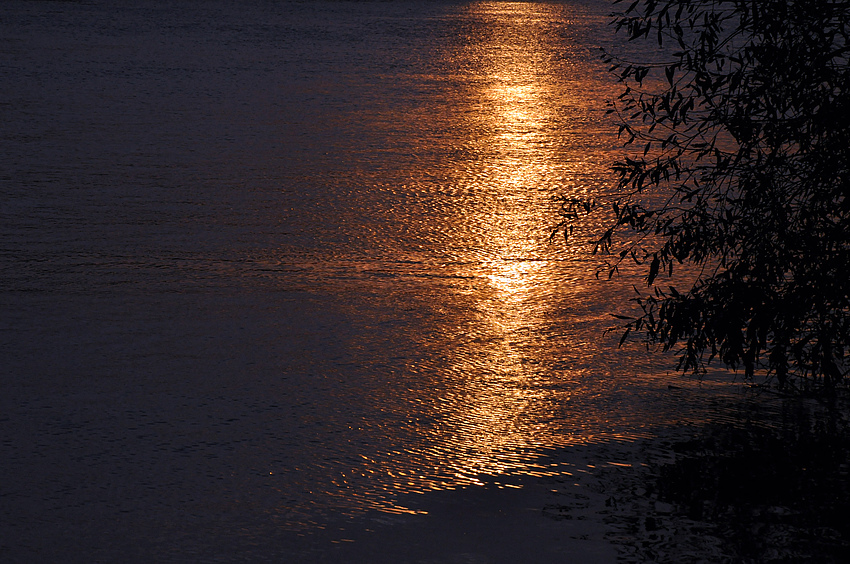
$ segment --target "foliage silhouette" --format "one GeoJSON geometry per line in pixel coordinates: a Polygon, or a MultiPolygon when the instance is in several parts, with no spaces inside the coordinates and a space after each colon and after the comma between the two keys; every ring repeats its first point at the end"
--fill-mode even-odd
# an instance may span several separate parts
{"type": "MultiPolygon", "coordinates": [[[[658,43],[651,61],[633,62],[606,52],[604,58],[625,88],[609,110],[618,118],[621,137],[636,151],[613,166],[618,178],[618,194],[612,203],[613,219],[595,241],[594,252],[608,254],[608,276],[616,274],[624,261],[633,261],[645,269],[647,286],[635,299],[641,311],[636,317],[624,317],[623,340],[630,334],[642,335],[647,344],[679,352],[679,370],[701,372],[713,361],[744,372],[749,379],[762,370],[781,386],[831,390],[848,379],[850,332],[850,19],[850,2],[831,0],[630,0],[628,7],[613,16],[616,29],[630,40],[658,43]],[[674,287],[681,264],[692,276],[684,286],[674,287]]],[[[567,197],[561,199],[562,229],[566,237],[585,213],[596,213],[603,203],[567,197]]]]}

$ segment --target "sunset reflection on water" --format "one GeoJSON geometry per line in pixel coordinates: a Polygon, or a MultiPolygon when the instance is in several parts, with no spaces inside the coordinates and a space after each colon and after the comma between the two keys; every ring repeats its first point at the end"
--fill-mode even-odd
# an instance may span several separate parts
{"type": "MultiPolygon", "coordinates": [[[[401,493],[479,484],[482,475],[556,475],[565,468],[540,466],[538,458],[547,449],[602,440],[634,438],[644,433],[631,412],[613,414],[596,400],[612,383],[599,346],[611,347],[592,331],[602,332],[604,289],[593,287],[583,249],[549,241],[550,229],[557,220],[552,196],[605,181],[596,164],[616,141],[606,131],[597,100],[611,93],[612,84],[596,73],[596,56],[582,52],[564,62],[574,18],[581,14],[562,4],[508,3],[474,3],[461,18],[474,22],[476,34],[457,47],[469,61],[464,85],[434,119],[454,133],[437,142],[449,153],[461,146],[469,158],[454,161],[455,167],[441,172],[415,171],[425,178],[442,177],[438,187],[432,179],[404,188],[427,194],[437,192],[456,195],[436,203],[442,216],[412,237],[431,238],[451,249],[439,268],[449,276],[435,279],[427,269],[414,287],[426,309],[437,307],[441,313],[427,319],[419,345],[426,351],[423,358],[405,369],[433,383],[412,401],[412,411],[421,417],[404,449],[389,456],[387,491],[401,493]],[[595,357],[596,374],[578,365],[595,357]],[[572,333],[581,323],[591,328],[572,333]]],[[[449,51],[444,58],[455,62],[461,55],[449,51]]],[[[404,511],[392,505],[385,510],[404,511]]]]}
{"type": "MultiPolygon", "coordinates": [[[[472,131],[487,131],[491,134],[471,141],[481,148],[476,163],[488,181],[482,188],[495,194],[489,206],[470,210],[476,217],[459,216],[456,220],[487,225],[474,245],[486,260],[468,262],[472,267],[461,275],[483,278],[487,285],[475,294],[470,308],[477,315],[468,323],[477,336],[474,350],[454,350],[451,371],[459,376],[458,403],[452,405],[447,427],[434,440],[447,443],[447,449],[462,455],[451,464],[459,483],[477,480],[478,474],[507,472],[524,467],[523,454],[547,443],[528,426],[527,412],[543,402],[547,393],[534,382],[535,359],[522,350],[540,327],[548,305],[538,298],[536,289],[552,285],[551,251],[532,238],[546,224],[541,214],[542,198],[534,199],[540,188],[550,185],[558,167],[552,147],[558,145],[559,126],[555,98],[569,97],[573,93],[558,90],[549,61],[556,46],[545,43],[559,14],[545,13],[552,7],[514,3],[477,5],[496,33],[475,48],[482,53],[477,73],[486,79],[481,91],[468,93],[485,100],[474,117],[476,124],[472,131]]],[[[458,171],[457,183],[469,181],[458,171]]]]}
{"type": "MultiPolygon", "coordinates": [[[[595,195],[611,187],[607,167],[620,147],[603,102],[617,94],[597,48],[612,42],[607,0],[552,2],[205,2],[92,2],[11,2],[0,23],[0,86],[6,103],[0,149],[2,201],[0,287],[6,323],[3,333],[4,416],[10,426],[9,505],[1,508],[38,547],[57,530],[70,531],[58,552],[121,519],[143,554],[220,535],[256,546],[271,532],[319,530],[334,519],[367,511],[416,512],[416,494],[471,486],[497,478],[501,486],[519,486],[519,479],[566,472],[555,454],[570,446],[646,437],[655,426],[688,420],[692,413],[665,395],[668,365],[635,348],[618,351],[608,315],[631,294],[630,280],[597,280],[586,242],[597,225],[583,225],[569,243],[549,238],[558,219],[555,195],[595,195]],[[44,527],[46,514],[62,526],[44,527]]],[[[131,542],[116,542],[102,559],[119,561],[131,542]]],[[[97,554],[104,537],[93,537],[75,553],[97,554]]]]}

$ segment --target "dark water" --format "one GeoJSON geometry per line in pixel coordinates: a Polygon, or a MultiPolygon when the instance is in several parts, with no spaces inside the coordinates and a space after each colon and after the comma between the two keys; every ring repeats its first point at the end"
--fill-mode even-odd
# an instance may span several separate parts
{"type": "Polygon", "coordinates": [[[599,193],[611,185],[605,168],[619,149],[603,103],[617,92],[598,57],[599,46],[613,47],[605,0],[552,3],[452,2],[244,2],[4,2],[0,26],[0,347],[3,551],[13,561],[59,560],[258,561],[272,553],[269,538],[290,547],[290,559],[321,560],[298,541],[355,516],[422,512],[417,494],[449,491],[493,480],[516,486],[536,478],[568,477],[571,463],[546,456],[558,449],[620,443],[650,437],[660,429],[706,418],[700,394],[726,393],[727,384],[675,382],[686,389],[671,397],[667,362],[635,349],[616,350],[616,336],[601,333],[632,281],[598,282],[586,246],[548,239],[557,218],[553,195],[599,193]]]}

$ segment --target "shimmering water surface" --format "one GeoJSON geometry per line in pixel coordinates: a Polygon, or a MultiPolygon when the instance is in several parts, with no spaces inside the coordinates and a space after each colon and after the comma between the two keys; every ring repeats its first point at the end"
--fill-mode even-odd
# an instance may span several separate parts
{"type": "Polygon", "coordinates": [[[669,400],[667,364],[635,349],[616,350],[616,336],[601,334],[631,281],[598,281],[586,247],[548,239],[557,217],[553,195],[595,193],[611,185],[606,169],[619,147],[603,103],[617,91],[600,60],[598,48],[612,43],[607,0],[553,3],[178,1],[104,2],[4,2],[0,26],[0,343],[2,347],[3,517],[13,538],[36,550],[34,536],[49,530],[58,546],[95,546],[104,522],[116,526],[110,542],[178,544],[199,530],[242,535],[259,543],[269,527],[306,533],[343,514],[417,512],[414,493],[476,485],[485,476],[558,476],[568,469],[544,455],[562,447],[649,436],[658,427],[701,418],[699,410],[681,398],[669,400]]]}

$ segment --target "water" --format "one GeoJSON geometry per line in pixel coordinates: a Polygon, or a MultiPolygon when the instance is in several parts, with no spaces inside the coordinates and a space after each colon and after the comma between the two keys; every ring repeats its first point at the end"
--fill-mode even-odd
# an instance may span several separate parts
{"type": "Polygon", "coordinates": [[[698,401],[668,394],[669,363],[635,348],[616,351],[617,335],[602,335],[633,281],[598,281],[586,245],[548,238],[558,219],[555,195],[600,193],[612,185],[605,168],[620,149],[603,103],[618,91],[599,59],[599,46],[614,47],[605,1],[579,0],[560,3],[454,2],[245,2],[6,2],[0,25],[0,348],[2,352],[3,510],[8,555],[23,559],[71,553],[105,559],[233,554],[234,545],[257,561],[270,534],[309,535],[357,515],[421,513],[416,495],[474,486],[489,476],[505,481],[564,475],[566,464],[546,457],[557,449],[638,439],[666,426],[702,420],[698,401]]]}

